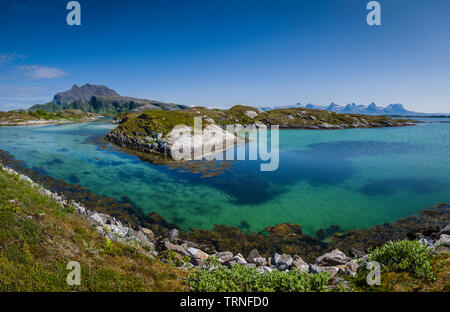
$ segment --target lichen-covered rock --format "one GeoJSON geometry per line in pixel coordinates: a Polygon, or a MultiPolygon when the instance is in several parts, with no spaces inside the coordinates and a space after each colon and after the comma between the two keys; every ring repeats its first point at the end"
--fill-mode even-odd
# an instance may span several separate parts
{"type": "Polygon", "coordinates": [[[266,258],[262,257],[258,257],[253,259],[253,263],[254,263],[258,266],[262,266],[266,265],[267,261],[266,262],[266,258]]]}
{"type": "Polygon", "coordinates": [[[315,264],[321,266],[326,266],[343,265],[350,261],[352,259],[348,257],[341,251],[337,249],[334,249],[334,250],[321,256],[317,258],[315,264]]]}
{"type": "Polygon", "coordinates": [[[215,254],[218,258],[224,262],[229,262],[233,257],[233,253],[230,252],[230,251],[227,251],[223,252],[218,252],[215,254]]]}
{"type": "Polygon", "coordinates": [[[178,229],[171,229],[170,232],[169,231],[167,238],[168,236],[169,241],[173,243],[174,242],[178,239],[179,231],[178,229]]]}
{"type": "Polygon", "coordinates": [[[235,263],[243,265],[243,264],[247,264],[247,262],[244,258],[239,252],[237,255],[236,255],[229,261],[230,265],[235,263]]]}
{"type": "Polygon", "coordinates": [[[280,257],[280,258],[276,265],[279,270],[286,270],[291,268],[293,261],[293,260],[291,256],[286,254],[282,254],[280,257]]]}
{"type": "Polygon", "coordinates": [[[192,247],[188,249],[188,252],[191,257],[191,258],[195,259],[199,259],[204,260],[208,259],[209,255],[201,250],[196,248],[192,248],[192,247]]]}
{"type": "Polygon", "coordinates": [[[304,261],[303,260],[300,256],[296,255],[293,257],[292,268],[298,269],[297,270],[306,272],[309,271],[309,265],[304,261]]]}
{"type": "Polygon", "coordinates": [[[314,265],[310,265],[310,272],[314,274],[325,272],[329,273],[331,277],[333,277],[339,272],[339,268],[334,266],[324,266],[314,265]]]}
{"type": "Polygon", "coordinates": [[[249,254],[246,259],[246,261],[250,263],[254,263],[254,259],[256,258],[260,258],[261,257],[257,249],[253,249],[249,254]]]}

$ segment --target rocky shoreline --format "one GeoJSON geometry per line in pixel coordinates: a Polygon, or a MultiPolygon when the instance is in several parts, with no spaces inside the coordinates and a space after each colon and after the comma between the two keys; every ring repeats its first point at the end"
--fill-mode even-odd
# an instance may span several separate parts
{"type": "MultiPolygon", "coordinates": [[[[135,229],[123,225],[123,223],[110,215],[93,211],[76,202],[49,190],[36,183],[29,177],[17,172],[10,168],[2,165],[2,169],[12,175],[17,175],[20,179],[28,182],[42,193],[52,198],[63,207],[72,207],[93,226],[97,229],[98,233],[113,241],[137,248],[145,255],[152,258],[158,258],[164,262],[177,263],[180,268],[189,269],[195,267],[208,268],[207,262],[212,256],[221,263],[227,266],[237,264],[255,268],[262,273],[277,270],[283,271],[292,270],[314,273],[327,272],[337,283],[344,282],[337,276],[342,275],[355,276],[364,265],[364,259],[368,259],[368,255],[363,250],[351,249],[349,256],[337,248],[318,256],[313,263],[304,261],[300,255],[295,255],[274,253],[269,257],[262,257],[257,249],[251,250],[245,258],[241,253],[235,253],[228,251],[217,251],[208,253],[203,250],[207,246],[181,238],[179,230],[174,228],[162,235],[156,235],[151,229],[140,227],[135,229]]],[[[418,240],[437,253],[445,252],[450,250],[450,223],[440,228],[424,230],[416,229],[414,239],[418,240]]],[[[444,205],[447,209],[450,205],[444,205]]]]}

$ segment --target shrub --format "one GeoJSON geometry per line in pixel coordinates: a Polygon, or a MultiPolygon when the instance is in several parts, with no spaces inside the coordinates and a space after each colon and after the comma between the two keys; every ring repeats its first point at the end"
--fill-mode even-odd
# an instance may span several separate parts
{"type": "Polygon", "coordinates": [[[404,241],[389,242],[383,246],[375,249],[371,254],[369,258],[373,261],[376,261],[384,265],[384,268],[389,271],[396,272],[407,272],[418,278],[423,278],[429,280],[435,280],[435,275],[432,269],[431,259],[432,255],[431,251],[427,249],[426,245],[418,241],[414,241],[402,240],[404,241]]]}
{"type": "Polygon", "coordinates": [[[194,291],[209,292],[299,292],[322,291],[329,291],[328,287],[329,277],[327,273],[312,274],[304,272],[292,271],[287,272],[275,270],[271,272],[260,273],[254,268],[250,268],[243,265],[235,264],[228,268],[221,265],[214,269],[205,269],[195,268],[187,278],[186,282],[194,291]]]}

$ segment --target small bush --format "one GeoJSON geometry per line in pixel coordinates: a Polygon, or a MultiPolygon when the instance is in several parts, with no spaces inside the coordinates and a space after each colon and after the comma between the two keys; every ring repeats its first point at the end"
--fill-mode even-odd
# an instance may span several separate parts
{"type": "Polygon", "coordinates": [[[329,291],[328,284],[330,276],[326,273],[312,274],[304,272],[291,271],[285,272],[275,270],[271,272],[260,273],[254,268],[250,268],[243,265],[236,264],[228,268],[220,265],[215,269],[205,269],[195,268],[187,278],[186,282],[194,291],[209,292],[300,292],[323,291],[329,291]]]}
{"type": "Polygon", "coordinates": [[[379,262],[379,263],[383,264],[385,269],[392,272],[407,272],[418,278],[423,278],[429,280],[435,280],[435,275],[433,271],[431,262],[432,256],[431,251],[422,243],[418,241],[414,241],[402,240],[404,241],[389,242],[383,246],[375,249],[370,256],[370,260],[379,262]]]}

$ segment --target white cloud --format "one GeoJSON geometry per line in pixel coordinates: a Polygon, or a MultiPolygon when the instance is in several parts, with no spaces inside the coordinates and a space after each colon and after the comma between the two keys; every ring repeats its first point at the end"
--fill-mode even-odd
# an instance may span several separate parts
{"type": "Polygon", "coordinates": [[[53,67],[49,67],[41,65],[24,65],[16,67],[18,70],[23,72],[28,78],[36,80],[39,79],[43,79],[58,78],[66,75],[66,72],[58,68],[53,67]]]}
{"type": "Polygon", "coordinates": [[[14,53],[10,53],[0,54],[0,66],[8,64],[17,60],[20,60],[26,58],[26,56],[13,52],[14,53]]]}

